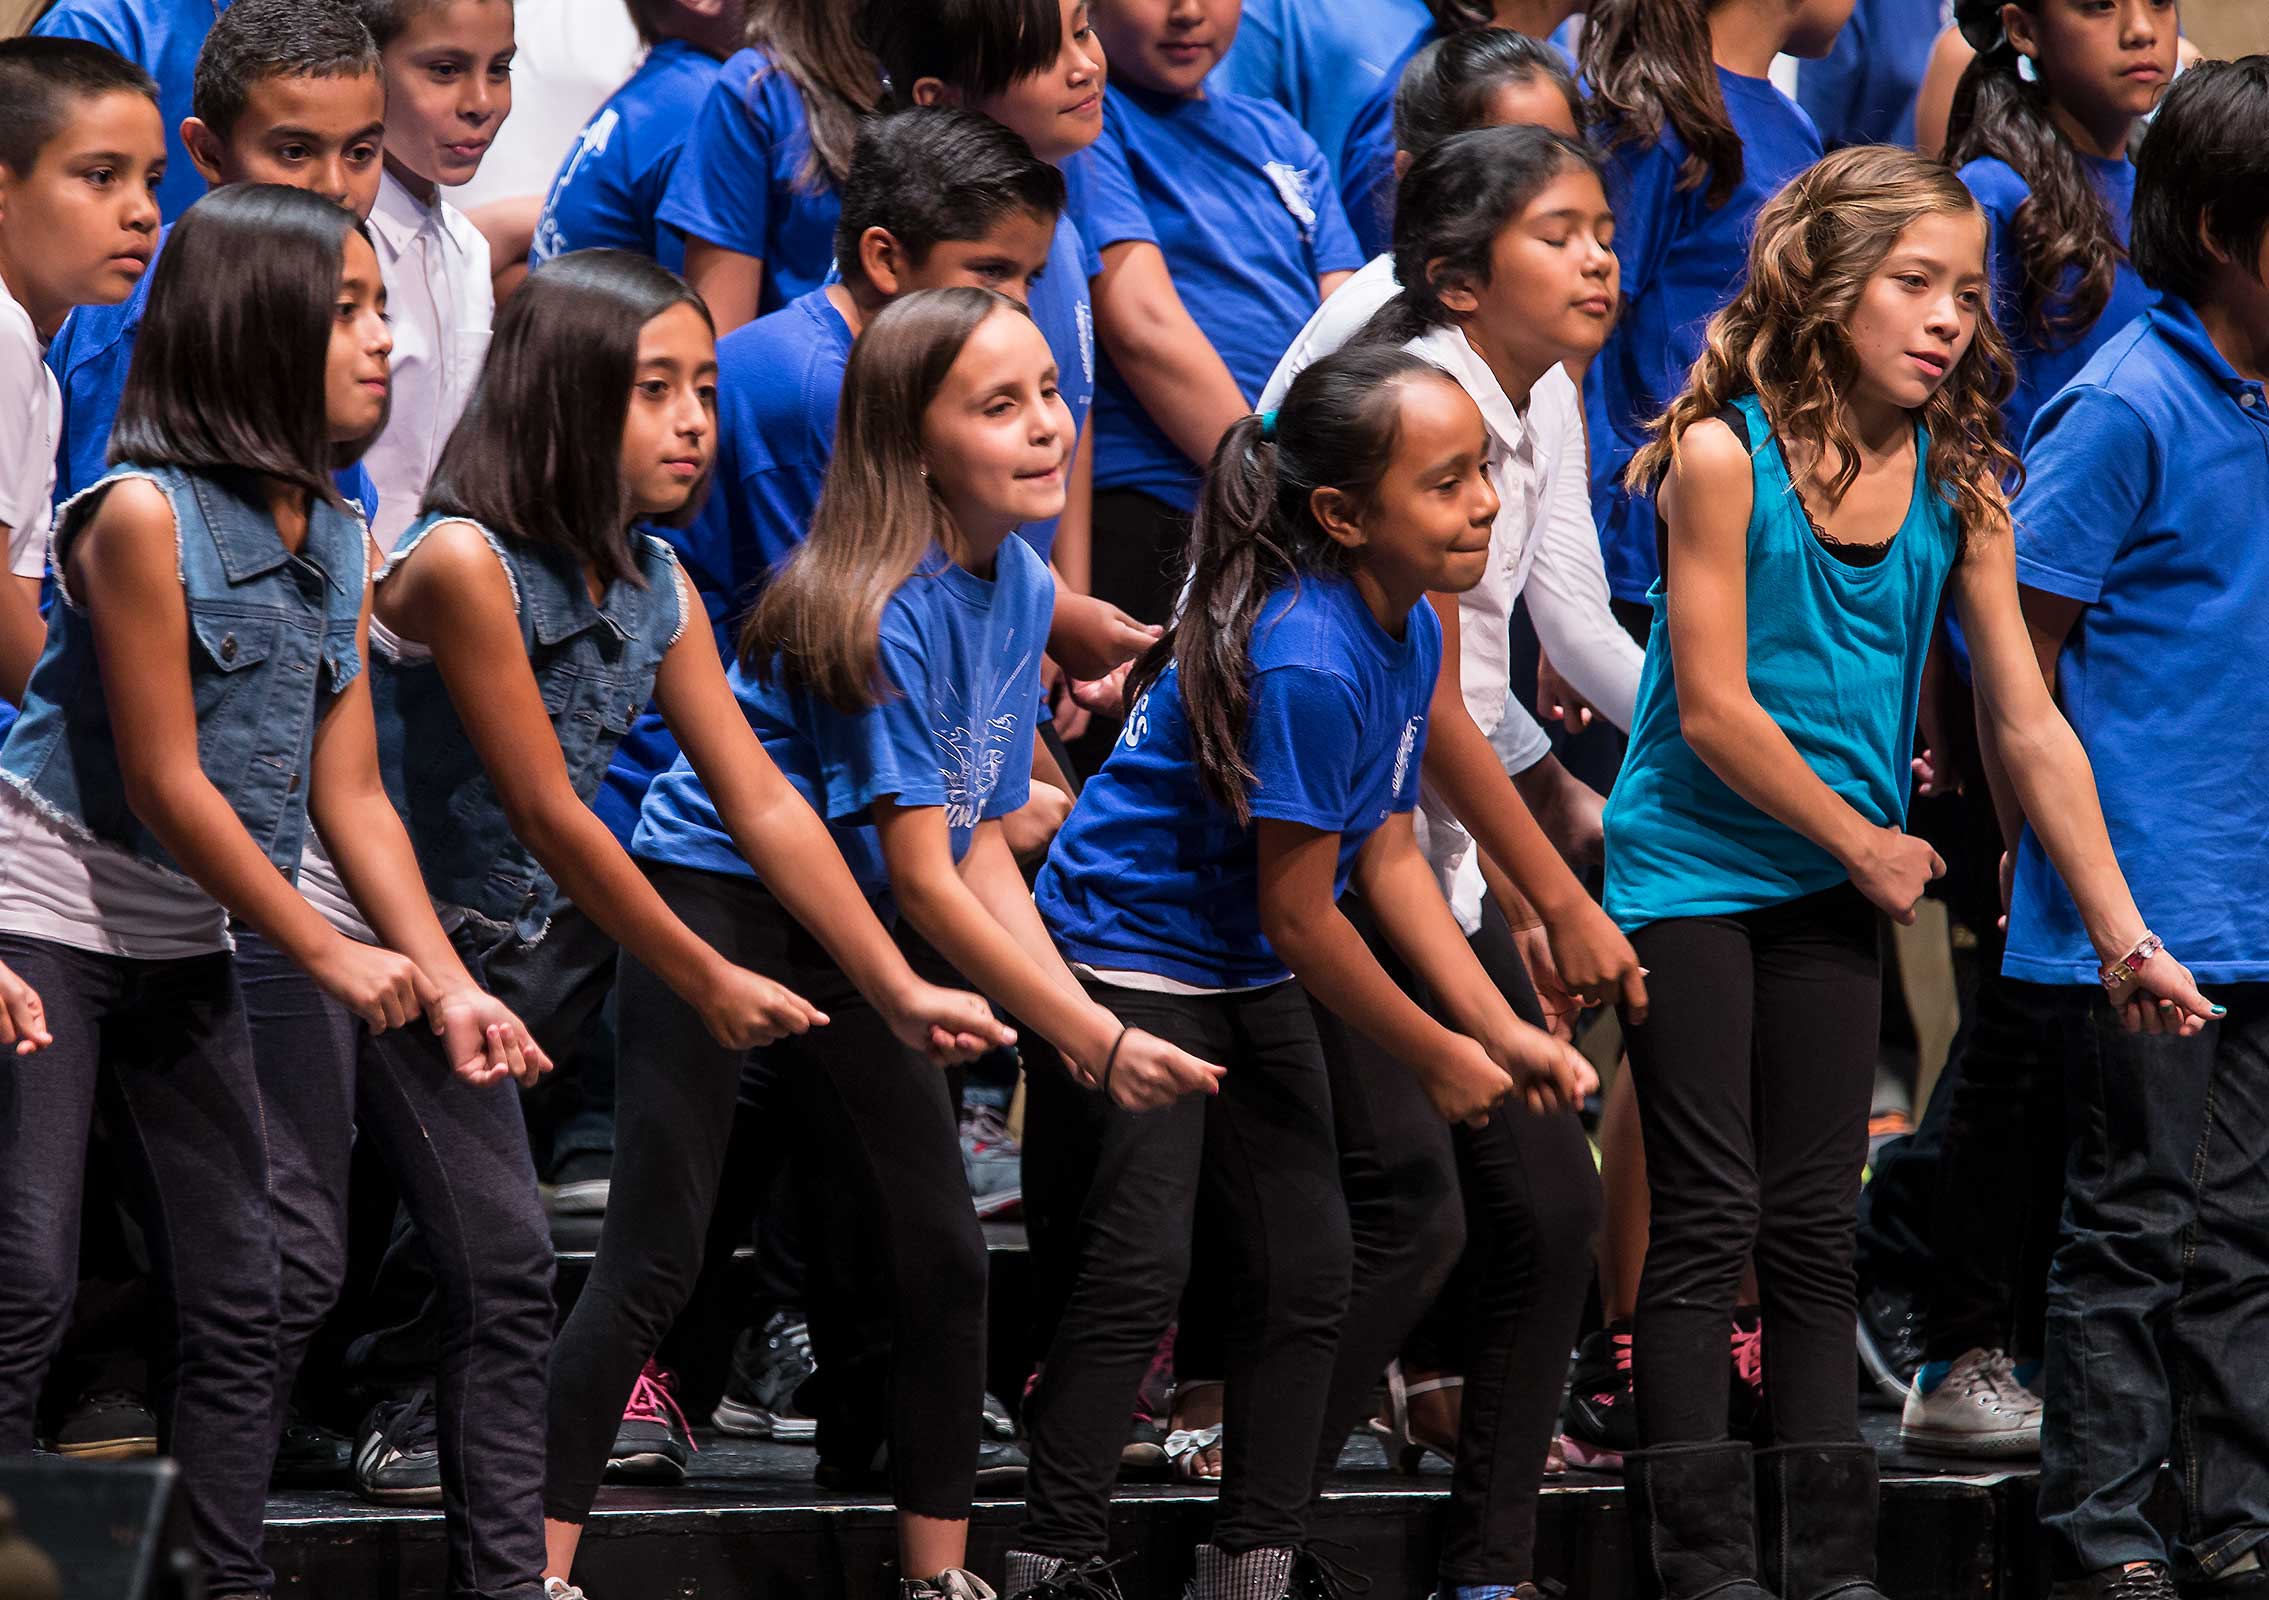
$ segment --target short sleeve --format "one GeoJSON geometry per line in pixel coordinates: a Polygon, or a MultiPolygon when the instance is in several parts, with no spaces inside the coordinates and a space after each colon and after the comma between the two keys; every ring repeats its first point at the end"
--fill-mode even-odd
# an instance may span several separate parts
{"type": "Polygon", "coordinates": [[[773,126],[774,100],[764,92],[772,69],[758,57],[752,71],[735,70],[739,63],[730,64],[706,94],[662,198],[659,221],[722,249],[761,259],[765,256],[772,211],[771,165],[773,149],[791,130],[773,126]]]}
{"type": "Polygon", "coordinates": [[[1647,292],[1655,277],[1666,241],[1675,235],[1677,210],[1676,180],[1682,157],[1667,135],[1646,148],[1621,147],[1609,164],[1608,197],[1614,209],[1616,229],[1614,245],[1620,268],[1620,294],[1626,307],[1647,292]]]}
{"type": "Polygon", "coordinates": [[[1332,164],[1303,130],[1298,134],[1317,219],[1310,233],[1309,250],[1312,268],[1317,275],[1360,268],[1369,258],[1352,228],[1333,175],[1332,164]]]}
{"type": "Polygon", "coordinates": [[[54,420],[59,409],[56,381],[33,347],[17,340],[13,326],[0,336],[0,414],[30,421],[30,425],[0,430],[0,521],[9,528],[9,570],[20,576],[37,577],[44,573],[55,475],[54,420]]]}
{"type": "Polygon", "coordinates": [[[1099,254],[1117,244],[1131,242],[1157,244],[1157,236],[1136,187],[1126,156],[1123,137],[1123,114],[1114,115],[1107,96],[1104,129],[1093,146],[1073,157],[1065,166],[1069,202],[1075,222],[1089,247],[1099,254]]]}
{"type": "Polygon", "coordinates": [[[105,19],[92,14],[86,7],[57,6],[28,31],[38,36],[75,38],[100,44],[129,59],[142,64],[136,38],[124,36],[105,19]]]}
{"type": "Polygon", "coordinates": [[[2013,224],[2017,210],[2029,197],[2029,187],[2012,170],[1998,160],[1982,158],[1962,166],[1959,175],[1983,209],[1988,225],[1988,255],[1996,320],[2006,336],[2022,327],[2025,282],[2013,224]]]}
{"type": "Polygon", "coordinates": [[[2099,598],[2106,574],[2133,534],[2145,499],[2160,475],[2148,426],[2124,400],[2092,385],[2076,385],[2059,392],[2038,415],[2024,459],[2027,482],[2014,503],[2017,576],[2020,584],[2092,605],[2099,598]]]}
{"type": "Polygon", "coordinates": [[[1362,741],[1362,708],[1353,687],[1334,673],[1290,665],[1267,668],[1255,675],[1248,720],[1245,755],[1255,775],[1250,804],[1255,818],[1295,823],[1334,833],[1346,830],[1354,801],[1353,777],[1362,741]]]}
{"type": "Polygon", "coordinates": [[[905,806],[936,806],[946,804],[947,792],[931,730],[924,670],[918,645],[894,627],[888,613],[877,644],[883,680],[894,687],[880,702],[857,713],[842,712],[815,697],[811,705],[813,733],[825,779],[826,811],[830,821],[862,822],[875,800],[890,798],[905,806]]]}

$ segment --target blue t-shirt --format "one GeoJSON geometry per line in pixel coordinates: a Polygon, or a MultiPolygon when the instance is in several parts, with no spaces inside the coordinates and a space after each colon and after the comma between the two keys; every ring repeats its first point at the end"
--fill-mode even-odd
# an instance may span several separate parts
{"type": "MultiPolygon", "coordinates": [[[[1273,103],[1234,94],[1182,99],[1114,85],[1107,98],[1104,130],[1095,145],[1066,164],[1072,207],[1085,242],[1098,252],[1128,240],[1158,245],[1183,303],[1248,397],[1259,395],[1280,357],[1319,305],[1319,276],[1360,267],[1367,259],[1349,229],[1324,156],[1291,116],[1273,103]]],[[[1161,431],[1105,360],[1096,401],[1095,489],[1136,489],[1185,511],[1194,506],[1200,472],[1161,431]]]]}
{"type": "Polygon", "coordinates": [[[60,0],[30,31],[36,35],[80,38],[98,43],[142,67],[157,82],[159,111],[167,140],[168,164],[156,196],[164,219],[170,222],[205,193],[207,185],[191,161],[179,133],[180,124],[191,115],[196,62],[207,34],[228,0],[60,0]]]}
{"type": "Polygon", "coordinates": [[[632,77],[594,113],[567,155],[548,192],[530,255],[531,266],[539,266],[559,255],[583,248],[612,247],[643,254],[674,270],[683,269],[683,236],[659,223],[660,207],[695,117],[720,72],[720,62],[686,41],[671,39],[655,44],[632,77]]]}
{"type": "Polygon", "coordinates": [[[1622,474],[1648,438],[1650,424],[1684,388],[1689,371],[1702,346],[1707,319],[1734,297],[1745,278],[1749,240],[1757,213],[1793,176],[1820,158],[1822,146],[1809,116],[1768,81],[1716,70],[1731,121],[1744,146],[1744,176],[1726,203],[1712,210],[1707,201],[1707,181],[1687,190],[1676,187],[1687,147],[1669,126],[1650,147],[1617,146],[1609,156],[1607,193],[1615,211],[1623,313],[1586,376],[1585,395],[1593,503],[1610,588],[1617,599],[1641,602],[1658,575],[1652,501],[1622,488],[1622,474]]]}
{"type": "MultiPolygon", "coordinates": [[[[1047,265],[1029,289],[1029,309],[1036,325],[1047,340],[1057,363],[1059,391],[1071,414],[1075,438],[1085,430],[1096,397],[1097,369],[1090,281],[1101,272],[1100,256],[1087,242],[1068,210],[1059,218],[1047,265]]],[[[1018,532],[1046,560],[1050,556],[1061,518],[1023,526],[1018,532]]]]}
{"type": "Polygon", "coordinates": [[[1943,0],[1858,0],[1825,59],[1798,64],[1797,101],[1812,118],[1827,148],[1883,143],[1912,147],[1915,139],[1915,103],[1928,62],[1944,20],[1943,0]]]}
{"type": "Polygon", "coordinates": [[[1408,42],[1416,35],[1431,36],[1431,15],[1423,0],[1245,0],[1234,44],[1207,81],[1208,92],[1240,94],[1270,100],[1285,108],[1325,153],[1342,150],[1350,122],[1382,81],[1391,84],[1415,47],[1408,42]]]}
{"type": "MultiPolygon", "coordinates": [[[[2025,456],[2027,481],[2014,506],[2019,583],[2084,603],[2057,664],[2060,702],[2089,756],[2112,846],[2147,923],[2204,984],[2269,981],[2269,721],[2263,718],[2260,665],[2269,659],[2269,541],[2263,540],[2258,511],[2269,502],[2269,392],[2232,370],[2189,303],[2171,295],[2106,340],[2077,377],[2041,408],[2025,456]]],[[[2045,983],[2093,985],[2099,961],[2063,882],[2028,828],[2018,850],[2004,970],[2012,977],[2045,983]]]]}
{"type": "MultiPolygon", "coordinates": [[[[2063,334],[2047,349],[2036,342],[2027,321],[2030,304],[2014,226],[2015,213],[2030,198],[2030,185],[1998,158],[1984,157],[1966,164],[1958,173],[1986,211],[1989,227],[1989,268],[1993,283],[1996,321],[2009,343],[2017,366],[2017,387],[2002,409],[2009,448],[2021,451],[2033,418],[2042,405],[2081,370],[2099,347],[2154,303],[2157,297],[2122,255],[2117,260],[2111,296],[2093,324],[2075,334],[2063,334]]],[[[2128,239],[2136,170],[2128,159],[2105,160],[2083,156],[2081,160],[2111,214],[2114,240],[2124,249],[2128,239]]],[[[2067,287],[2079,278],[2076,267],[2065,274],[2067,287]]]]}
{"type": "Polygon", "coordinates": [[[807,113],[795,83],[759,50],[743,49],[724,62],[696,115],[662,199],[659,219],[680,233],[764,262],[759,313],[772,311],[823,283],[834,260],[834,232],[840,212],[840,196],[823,175],[817,192],[806,190],[802,175],[810,154],[807,113]]]}
{"type": "MultiPolygon", "coordinates": [[[[965,852],[977,823],[1014,812],[1028,799],[1032,756],[1032,716],[1054,597],[1052,577],[1027,544],[1011,539],[1000,547],[990,581],[936,556],[891,597],[879,627],[881,674],[897,692],[864,712],[844,713],[775,676],[764,684],[736,663],[729,676],[751,725],[782,772],[831,825],[853,875],[870,895],[879,896],[890,887],[870,809],[877,800],[943,808],[957,862],[965,852]]],[[[632,849],[642,859],[722,873],[753,875],[683,756],[648,790],[632,849]]]]}
{"type": "MultiPolygon", "coordinates": [[[[1922,670],[1957,541],[1952,509],[1928,479],[1928,436],[1917,421],[1915,474],[1908,509],[1884,557],[1870,566],[1845,562],[1822,547],[1791,485],[1782,451],[1754,393],[1737,400],[1752,457],[1753,505],[1747,530],[1747,675],[1750,692],[1818,777],[1853,809],[1880,827],[1905,825],[1922,670]]],[[[1848,881],[1844,865],[1820,846],[1741,796],[1698,755],[1682,733],[1664,585],[1658,580],[1649,595],[1655,612],[1627,753],[1606,808],[1605,910],[1627,932],[1663,919],[1722,916],[1785,902],[1848,881]]]]}
{"type": "MultiPolygon", "coordinates": [[[[105,476],[110,437],[153,281],[157,259],[170,235],[170,224],[159,232],[149,267],[126,300],[116,305],[76,307],[48,347],[45,360],[57,379],[62,401],[54,502],[59,505],[105,476]]],[[[366,520],[376,516],[379,495],[365,468],[359,462],[333,474],[341,495],[359,506],[366,520]]]]}
{"type": "MultiPolygon", "coordinates": [[[[1175,669],[1170,667],[1133,706],[1103,769],[1086,783],[1034,886],[1040,912],[1068,959],[1104,970],[1137,970],[1208,988],[1237,988],[1280,981],[1290,975],[1261,932],[1257,835],[1203,791],[1175,669]]],[[[1244,752],[1256,778],[1249,798],[1254,817],[1340,834],[1333,895],[1342,892],[1361,846],[1387,817],[1417,805],[1426,718],[1440,662],[1441,628],[1428,602],[1412,609],[1400,640],[1389,635],[1346,580],[1312,575],[1277,590],[1263,605],[1251,633],[1252,684],[1244,752]]]]}

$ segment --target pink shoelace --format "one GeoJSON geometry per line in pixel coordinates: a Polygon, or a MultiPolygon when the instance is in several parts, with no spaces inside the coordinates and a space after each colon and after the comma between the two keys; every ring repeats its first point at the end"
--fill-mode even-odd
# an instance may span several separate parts
{"type": "Polygon", "coordinates": [[[698,1445],[693,1442],[690,1425],[670,1390],[675,1378],[649,1359],[642,1370],[623,1413],[625,1421],[667,1423],[673,1420],[690,1448],[698,1453],[698,1445]]]}
{"type": "Polygon", "coordinates": [[[1737,1323],[1733,1328],[1731,1343],[1733,1364],[1739,1377],[1753,1388],[1761,1387],[1763,1380],[1762,1355],[1762,1325],[1746,1328],[1737,1323]]]}

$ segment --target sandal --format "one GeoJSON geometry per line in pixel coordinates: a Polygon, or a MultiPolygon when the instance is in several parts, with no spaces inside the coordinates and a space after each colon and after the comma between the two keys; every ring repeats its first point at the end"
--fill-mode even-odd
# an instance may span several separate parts
{"type": "Polygon", "coordinates": [[[1218,1483],[1222,1475],[1217,1465],[1209,1470],[1204,1459],[1207,1454],[1218,1449],[1223,1433],[1222,1424],[1216,1424],[1209,1427],[1193,1430],[1176,1430],[1167,1436],[1164,1449],[1173,1476],[1180,1481],[1203,1483],[1218,1483]]]}
{"type": "Polygon", "coordinates": [[[1443,1441],[1420,1436],[1412,1429],[1409,1403],[1412,1397],[1463,1387],[1463,1376],[1449,1375],[1406,1384],[1399,1361],[1389,1364],[1386,1375],[1387,1417],[1371,1419],[1368,1426],[1381,1443],[1394,1469],[1406,1475],[1418,1475],[1428,1454],[1435,1455],[1454,1467],[1457,1447],[1454,1439],[1443,1441]]]}

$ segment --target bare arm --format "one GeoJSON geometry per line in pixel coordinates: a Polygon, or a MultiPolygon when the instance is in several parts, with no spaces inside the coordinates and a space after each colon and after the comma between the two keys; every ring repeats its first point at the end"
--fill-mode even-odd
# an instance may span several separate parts
{"type": "Polygon", "coordinates": [[[1250,411],[1249,403],[1223,361],[1185,308],[1157,245],[1139,241],[1122,241],[1102,251],[1103,269],[1094,286],[1093,303],[1097,332],[1118,372],[1155,423],[1195,464],[1206,465],[1227,428],[1250,411]]]}
{"type": "Polygon", "coordinates": [[[1346,268],[1320,274],[1318,279],[1319,301],[1327,299],[1350,278],[1354,276],[1354,272],[1346,268]]]}
{"type": "Polygon", "coordinates": [[[1074,455],[1068,482],[1065,508],[1059,520],[1050,560],[1062,587],[1083,595],[1092,592],[1092,492],[1095,431],[1091,423],[1082,431],[1074,455]]]}
{"type": "Polygon", "coordinates": [[[504,198],[472,209],[467,215],[486,240],[490,253],[491,278],[496,302],[500,305],[526,276],[531,250],[546,200],[542,194],[504,198]]]}
{"type": "MultiPolygon", "coordinates": [[[[21,706],[31,673],[45,644],[45,623],[39,612],[40,579],[11,573],[0,584],[0,697],[21,706]]],[[[0,525],[0,546],[4,546],[10,530],[0,525]]]]}
{"type": "Polygon", "coordinates": [[[690,234],[686,236],[685,278],[702,297],[714,318],[719,337],[756,318],[766,269],[760,259],[734,252],[690,234]]]}

